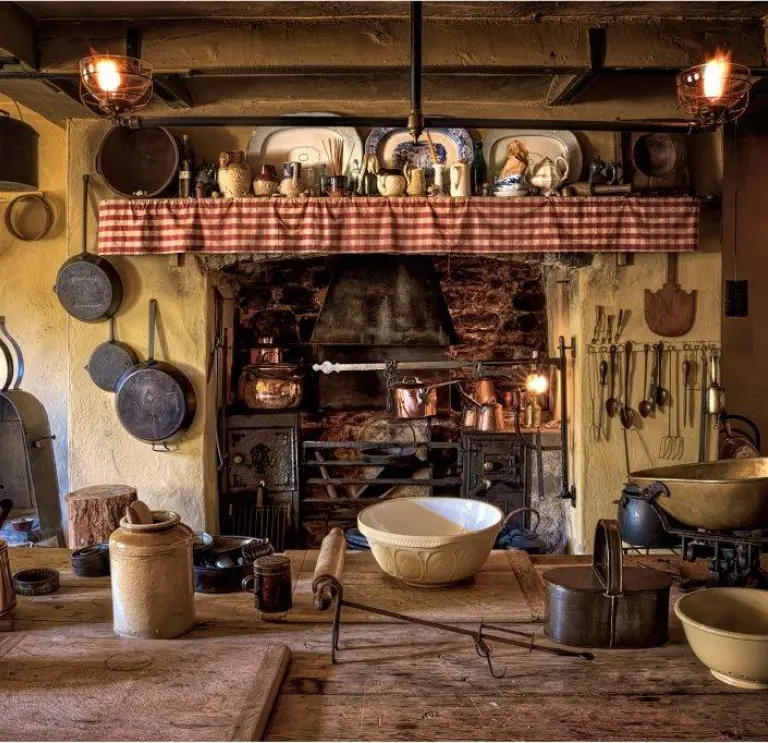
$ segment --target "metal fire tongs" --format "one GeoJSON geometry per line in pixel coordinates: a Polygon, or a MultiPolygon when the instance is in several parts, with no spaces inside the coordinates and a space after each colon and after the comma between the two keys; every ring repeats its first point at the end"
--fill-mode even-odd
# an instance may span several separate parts
{"type": "Polygon", "coordinates": [[[445,623],[431,621],[352,601],[343,598],[343,586],[340,579],[344,569],[345,539],[342,531],[336,526],[323,540],[313,579],[314,606],[317,610],[324,611],[333,606],[333,616],[331,642],[331,659],[333,664],[337,664],[342,606],[384,616],[394,619],[469,637],[473,640],[477,654],[487,660],[490,674],[498,680],[506,675],[506,669],[499,673],[495,670],[491,659],[492,651],[489,641],[525,648],[530,652],[539,651],[559,656],[594,660],[594,654],[584,651],[571,651],[561,648],[534,643],[534,633],[520,631],[480,621],[477,631],[445,623]],[[514,635],[528,639],[524,641],[487,633],[486,630],[514,635]]]}

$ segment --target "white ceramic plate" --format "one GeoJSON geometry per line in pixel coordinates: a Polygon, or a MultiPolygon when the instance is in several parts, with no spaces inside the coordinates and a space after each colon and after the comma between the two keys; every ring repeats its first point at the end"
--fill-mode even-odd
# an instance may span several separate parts
{"type": "MultiPolygon", "coordinates": [[[[258,172],[262,164],[274,165],[280,178],[282,175],[284,162],[296,161],[302,163],[302,170],[313,169],[321,164],[329,165],[323,142],[334,139],[342,141],[344,146],[343,160],[345,174],[349,174],[356,161],[358,169],[362,164],[363,148],[362,140],[354,127],[281,127],[256,127],[249,141],[247,152],[248,164],[254,174],[258,172]]],[[[304,116],[333,116],[334,114],[315,112],[300,114],[304,116]]]]}
{"type": "MultiPolygon", "coordinates": [[[[366,139],[365,150],[366,154],[373,154],[377,156],[380,167],[401,169],[406,161],[418,167],[431,168],[431,159],[426,134],[422,133],[416,145],[406,129],[396,128],[374,128],[366,139]]],[[[461,159],[471,163],[474,156],[473,142],[469,134],[465,129],[451,128],[429,128],[429,133],[440,160],[448,166],[461,159]]]]}
{"type": "Polygon", "coordinates": [[[580,179],[583,164],[581,148],[573,132],[561,130],[516,130],[500,129],[498,130],[489,130],[483,138],[483,152],[489,171],[489,180],[495,180],[507,159],[507,149],[510,142],[517,139],[529,150],[529,172],[544,158],[549,157],[554,163],[559,156],[565,157],[569,165],[568,183],[580,179]]]}

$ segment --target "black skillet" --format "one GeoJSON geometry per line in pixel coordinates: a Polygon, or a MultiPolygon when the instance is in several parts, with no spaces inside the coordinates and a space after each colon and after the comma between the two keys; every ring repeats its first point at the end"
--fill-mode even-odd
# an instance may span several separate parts
{"type": "Polygon", "coordinates": [[[122,300],[123,292],[122,282],[119,274],[115,268],[107,259],[87,252],[87,224],[89,177],[86,173],[83,177],[83,202],[82,206],[83,232],[81,253],[68,259],[59,269],[54,290],[66,312],[77,319],[86,322],[101,322],[108,319],[116,313],[122,300]]]}
{"type": "Polygon", "coordinates": [[[177,366],[154,359],[154,342],[157,306],[157,301],[150,299],[148,357],[146,362],[135,364],[121,376],[116,387],[116,407],[119,420],[125,429],[137,439],[154,444],[167,444],[181,437],[190,426],[195,416],[196,398],[193,387],[188,377],[177,366]]]}
{"type": "Polygon", "coordinates": [[[92,353],[86,368],[93,382],[100,388],[106,391],[114,392],[118,382],[124,373],[139,362],[139,358],[134,350],[126,344],[115,340],[114,331],[114,317],[109,317],[109,340],[98,345],[92,353]]]}

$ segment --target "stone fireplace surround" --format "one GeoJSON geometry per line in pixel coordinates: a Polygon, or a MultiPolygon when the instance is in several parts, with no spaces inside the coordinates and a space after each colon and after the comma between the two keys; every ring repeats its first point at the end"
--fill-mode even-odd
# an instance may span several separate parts
{"type": "MultiPolygon", "coordinates": [[[[432,258],[459,341],[447,351],[451,358],[466,360],[529,358],[535,350],[547,356],[548,348],[545,274],[553,264],[572,267],[589,263],[590,256],[545,256],[525,254],[516,256],[439,256],[432,258]]],[[[230,391],[234,390],[242,365],[248,363],[248,349],[258,338],[273,337],[277,346],[287,346],[289,360],[310,362],[317,360],[316,351],[309,343],[328,288],[335,259],[327,256],[277,258],[254,255],[220,256],[199,256],[220,292],[231,299],[232,337],[230,391]]],[[[540,500],[534,454],[527,457],[526,501],[542,513],[541,533],[551,551],[562,552],[566,544],[566,506],[558,497],[560,489],[560,452],[543,452],[544,498],[540,500]]],[[[302,440],[335,441],[359,440],[365,426],[374,423],[369,433],[383,416],[384,400],[367,408],[316,409],[317,398],[311,398],[300,416],[302,440]]],[[[458,417],[444,409],[431,433],[432,440],[457,441],[459,436],[458,417]]],[[[329,523],[319,523],[311,513],[303,520],[302,531],[311,546],[320,541],[329,523]]],[[[427,494],[429,489],[415,486],[397,486],[396,495],[427,494]]],[[[324,487],[307,485],[302,489],[303,497],[326,497],[324,487]]],[[[558,445],[559,435],[554,431],[544,433],[544,445],[558,445]]],[[[229,393],[230,409],[243,412],[233,392],[229,393]]],[[[329,525],[351,526],[350,513],[329,525]]],[[[429,476],[429,470],[422,470],[414,477],[429,476]]],[[[317,379],[309,379],[308,388],[314,388],[317,379]]],[[[446,490],[457,495],[458,487],[446,490]]],[[[424,434],[419,426],[419,441],[424,434]]]]}

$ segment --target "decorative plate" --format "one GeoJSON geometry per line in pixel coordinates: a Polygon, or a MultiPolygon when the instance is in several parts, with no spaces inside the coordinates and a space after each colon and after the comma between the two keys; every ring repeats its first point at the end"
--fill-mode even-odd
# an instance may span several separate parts
{"type": "Polygon", "coordinates": [[[580,179],[583,164],[581,148],[574,134],[564,130],[527,130],[491,129],[483,136],[483,152],[489,172],[489,182],[493,182],[507,160],[507,150],[509,143],[516,139],[526,147],[529,153],[528,173],[542,160],[548,156],[554,163],[559,156],[565,158],[569,166],[568,182],[576,181],[580,179]]]}
{"type": "MultiPolygon", "coordinates": [[[[294,161],[302,162],[302,171],[312,170],[321,164],[329,165],[324,145],[329,139],[337,139],[343,142],[343,153],[344,173],[348,175],[352,169],[361,167],[363,152],[362,140],[354,127],[297,127],[280,126],[276,127],[256,127],[248,143],[247,156],[248,164],[255,176],[263,163],[274,165],[280,178],[282,177],[283,163],[294,161]]],[[[303,116],[333,116],[337,114],[314,112],[299,114],[303,116]]],[[[307,183],[312,184],[308,178],[307,183]]]]}
{"type": "MultiPolygon", "coordinates": [[[[424,167],[430,169],[432,163],[426,135],[424,132],[415,144],[410,134],[403,128],[373,128],[365,143],[365,153],[377,155],[380,167],[401,169],[407,161],[417,167],[424,167]]],[[[449,166],[462,158],[471,164],[474,155],[473,142],[467,130],[455,128],[429,128],[429,132],[439,160],[449,166]]]]}

